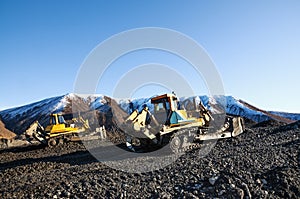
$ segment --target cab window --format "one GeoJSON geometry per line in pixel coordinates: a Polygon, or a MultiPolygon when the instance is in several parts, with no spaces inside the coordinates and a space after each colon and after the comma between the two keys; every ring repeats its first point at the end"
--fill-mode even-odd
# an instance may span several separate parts
{"type": "Polygon", "coordinates": [[[50,124],[56,124],[55,117],[53,115],[50,120],[50,124]]]}
{"type": "Polygon", "coordinates": [[[163,103],[158,103],[154,105],[154,108],[155,112],[160,112],[165,111],[164,108],[163,103]]]}
{"type": "Polygon", "coordinates": [[[170,103],[169,102],[165,102],[166,108],[166,110],[170,110],[170,103]]]}
{"type": "Polygon", "coordinates": [[[59,124],[63,124],[66,123],[63,116],[60,115],[58,118],[58,120],[59,124]]]}

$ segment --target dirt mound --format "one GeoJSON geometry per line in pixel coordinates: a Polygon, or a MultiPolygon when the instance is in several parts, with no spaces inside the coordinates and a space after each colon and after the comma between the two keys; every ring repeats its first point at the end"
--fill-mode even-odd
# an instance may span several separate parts
{"type": "Polygon", "coordinates": [[[280,130],[291,130],[295,129],[300,128],[300,120],[298,121],[297,121],[293,123],[285,125],[280,127],[280,130]]]}
{"type": "Polygon", "coordinates": [[[0,120],[0,139],[2,138],[7,139],[11,139],[15,137],[16,135],[16,134],[12,132],[5,128],[5,127],[4,123],[0,120]]]}
{"type": "Polygon", "coordinates": [[[247,128],[251,127],[257,124],[258,123],[254,121],[245,117],[243,117],[244,121],[244,123],[246,127],[247,128]]]}
{"type": "Polygon", "coordinates": [[[252,126],[255,128],[262,127],[267,127],[271,126],[273,127],[277,127],[281,126],[286,125],[286,123],[271,119],[269,120],[258,123],[252,126]]]}
{"type": "Polygon", "coordinates": [[[129,117],[128,116],[128,115],[118,104],[115,100],[106,96],[105,95],[105,99],[108,103],[111,108],[112,113],[115,121],[117,124],[123,124],[125,122],[125,118],[129,117]]]}

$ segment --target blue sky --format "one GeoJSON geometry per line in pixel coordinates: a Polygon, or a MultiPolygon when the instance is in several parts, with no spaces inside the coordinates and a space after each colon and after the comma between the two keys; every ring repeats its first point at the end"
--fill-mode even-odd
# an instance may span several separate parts
{"type": "MultiPolygon", "coordinates": [[[[113,35],[129,29],[147,27],[159,27],[172,29],[187,35],[197,41],[207,51],[221,75],[226,93],[245,100],[258,107],[270,110],[277,110],[293,112],[300,112],[299,98],[300,72],[300,1],[187,1],[128,1],[81,1],[71,0],[52,1],[48,0],[40,1],[29,1],[1,0],[0,5],[0,61],[1,71],[0,86],[1,90],[0,103],[0,110],[7,108],[25,104],[49,97],[73,92],[73,87],[76,76],[82,63],[90,52],[94,48],[101,42],[113,35]]],[[[114,77],[108,75],[106,79],[111,81],[118,80],[116,75],[140,64],[154,62],[172,65],[178,70],[189,74],[188,66],[181,60],[166,53],[145,51],[131,54],[115,62],[116,68],[110,72],[114,77]],[[118,69],[117,64],[127,66],[122,70],[118,69]]],[[[112,82],[104,86],[99,83],[97,92],[110,95],[113,88],[112,82]]],[[[192,80],[190,84],[197,84],[200,89],[204,86],[192,80]]],[[[139,93],[145,96],[145,91],[139,93]]]]}

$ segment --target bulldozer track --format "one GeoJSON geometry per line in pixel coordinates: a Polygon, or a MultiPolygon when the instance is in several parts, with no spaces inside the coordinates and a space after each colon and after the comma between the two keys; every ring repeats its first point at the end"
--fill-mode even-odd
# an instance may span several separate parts
{"type": "Polygon", "coordinates": [[[170,147],[173,153],[181,153],[188,152],[188,151],[196,149],[201,148],[202,144],[200,143],[194,143],[194,138],[199,130],[199,127],[194,127],[190,128],[187,128],[179,130],[172,135],[170,141],[170,147]],[[180,141],[180,143],[177,149],[172,148],[172,140],[178,138],[180,141]],[[188,140],[185,139],[190,139],[188,140]]]}

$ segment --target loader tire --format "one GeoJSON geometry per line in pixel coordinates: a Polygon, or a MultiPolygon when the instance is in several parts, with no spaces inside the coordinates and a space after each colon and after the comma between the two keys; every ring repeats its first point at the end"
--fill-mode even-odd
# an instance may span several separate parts
{"type": "Polygon", "coordinates": [[[52,138],[53,139],[49,139],[48,142],[48,146],[51,147],[52,147],[58,144],[56,139],[52,138]]]}

